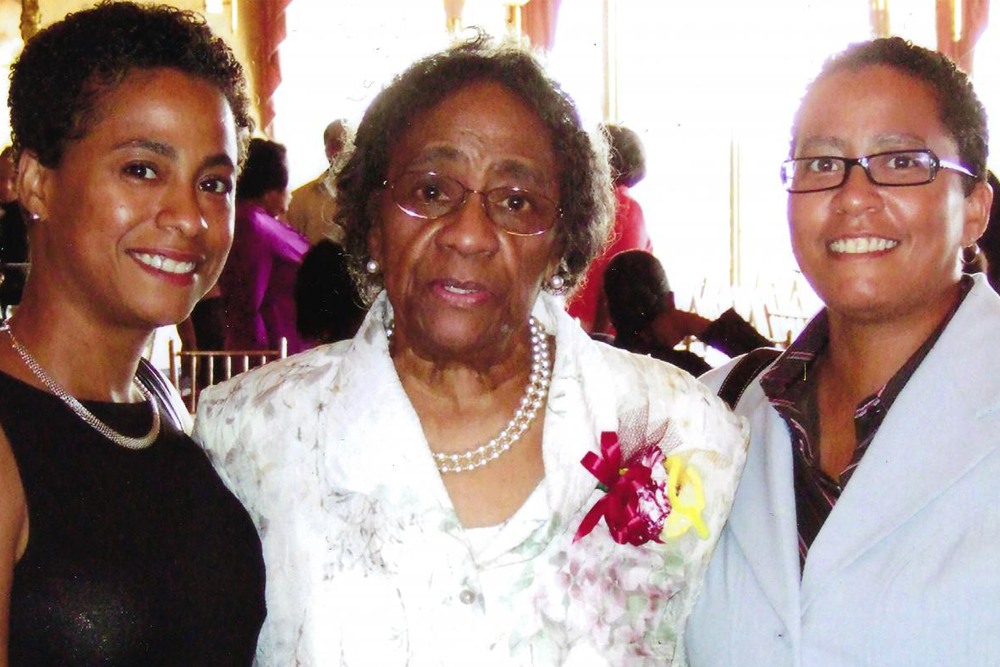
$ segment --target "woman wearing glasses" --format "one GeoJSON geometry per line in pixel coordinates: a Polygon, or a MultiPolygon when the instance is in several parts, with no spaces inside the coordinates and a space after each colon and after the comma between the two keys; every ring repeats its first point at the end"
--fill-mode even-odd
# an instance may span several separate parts
{"type": "MultiPolygon", "coordinates": [[[[1000,339],[1000,301],[982,276],[962,278],[959,255],[984,231],[992,195],[986,181],[986,115],[965,74],[944,57],[895,38],[856,45],[828,61],[809,89],[795,118],[791,158],[783,166],[793,247],[801,269],[826,306],[790,348],[746,390],[736,412],[750,417],[754,442],[729,524],[709,571],[703,595],[689,625],[689,656],[693,665],[843,665],[974,666],[1000,663],[1000,429],[1000,375],[997,371],[996,341],[1000,339]]],[[[732,367],[710,374],[709,384],[719,384],[732,367]]]]}
{"type": "Polygon", "coordinates": [[[196,430],[259,522],[268,570],[268,614],[258,657],[262,665],[663,665],[683,656],[676,650],[705,565],[728,509],[744,456],[744,426],[692,377],[668,365],[592,342],[551,295],[574,284],[602,243],[612,206],[607,162],[582,129],[575,108],[525,52],[495,48],[480,40],[417,62],[376,98],[358,129],[355,152],[338,178],[339,212],[358,283],[374,303],[357,337],[269,365],[203,395],[196,430]],[[642,483],[641,472],[650,469],[653,480],[666,478],[659,451],[689,471],[668,524],[704,497],[697,528],[670,532],[652,511],[665,488],[642,483]],[[600,513],[614,501],[580,460],[586,457],[616,494],[640,487],[651,494],[612,517],[613,534],[600,513]],[[627,463],[643,444],[649,460],[627,463]]]}

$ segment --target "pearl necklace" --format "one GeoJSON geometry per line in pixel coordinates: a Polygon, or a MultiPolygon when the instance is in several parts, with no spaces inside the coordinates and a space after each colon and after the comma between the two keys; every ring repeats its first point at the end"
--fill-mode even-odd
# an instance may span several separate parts
{"type": "MultiPolygon", "coordinates": [[[[544,328],[534,317],[529,317],[529,327],[531,336],[532,362],[529,380],[519,407],[504,429],[497,436],[481,446],[459,453],[448,454],[436,452],[432,453],[436,466],[441,473],[455,473],[469,471],[486,465],[499,457],[510,449],[530,426],[544,403],[551,379],[551,370],[552,364],[547,333],[544,328]]],[[[394,330],[394,324],[391,320],[386,326],[386,337],[391,341],[394,330]]]]}
{"type": "Polygon", "coordinates": [[[15,350],[25,364],[50,392],[57,396],[78,416],[87,424],[117,445],[127,449],[136,450],[148,448],[159,437],[161,422],[158,407],[150,391],[135,378],[132,380],[152,408],[152,426],[147,434],[138,438],[124,435],[112,429],[98,418],[50,377],[28,350],[16,339],[8,323],[0,323],[0,331],[6,331],[15,350]]]}

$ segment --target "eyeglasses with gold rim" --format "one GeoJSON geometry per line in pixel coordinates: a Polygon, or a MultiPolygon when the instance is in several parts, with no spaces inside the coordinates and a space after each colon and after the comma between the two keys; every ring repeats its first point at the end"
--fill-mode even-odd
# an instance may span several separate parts
{"type": "Polygon", "coordinates": [[[501,186],[482,191],[469,188],[456,179],[433,172],[413,172],[404,173],[392,181],[383,181],[382,186],[389,189],[393,203],[406,214],[419,219],[434,220],[459,210],[465,203],[470,193],[479,194],[487,217],[502,231],[515,236],[534,236],[543,234],[551,229],[562,213],[556,202],[541,193],[515,186],[501,186]]]}

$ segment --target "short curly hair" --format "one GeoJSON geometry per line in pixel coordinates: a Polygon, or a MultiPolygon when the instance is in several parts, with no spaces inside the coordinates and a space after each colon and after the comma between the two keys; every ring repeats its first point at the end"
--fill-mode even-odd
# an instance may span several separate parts
{"type": "Polygon", "coordinates": [[[622,125],[614,124],[601,125],[603,131],[608,139],[610,147],[610,164],[615,185],[633,186],[642,180],[646,174],[646,167],[645,152],[641,140],[636,132],[622,125]]]}
{"type": "Polygon", "coordinates": [[[52,168],[59,165],[67,143],[84,137],[94,121],[95,111],[106,94],[120,84],[131,71],[159,68],[171,68],[201,79],[217,87],[227,100],[235,118],[240,159],[245,155],[246,144],[253,127],[243,69],[228,45],[211,32],[204,19],[195,13],[166,6],[142,6],[129,2],[103,2],[94,8],[69,14],[64,19],[49,26],[29,40],[11,69],[8,101],[14,148],[18,156],[25,149],[35,154],[42,165],[52,168]]]}
{"type": "Polygon", "coordinates": [[[259,198],[269,191],[286,189],[289,181],[287,162],[287,148],[278,142],[255,137],[249,142],[246,159],[237,181],[236,192],[236,200],[247,200],[259,198]]]}
{"type": "MultiPolygon", "coordinates": [[[[809,85],[805,98],[814,85],[832,75],[846,71],[854,71],[873,66],[887,66],[928,85],[932,90],[938,109],[939,120],[955,139],[962,164],[976,176],[966,180],[966,194],[970,194],[976,182],[985,182],[988,150],[987,114],[972,85],[968,76],[944,55],[916,45],[900,37],[876,39],[850,45],[846,50],[829,58],[824,64],[819,74],[809,85]]],[[[795,141],[799,119],[796,114],[791,150],[794,155],[795,141]]]]}
{"type": "Polygon", "coordinates": [[[417,61],[382,90],[369,107],[356,132],[354,151],[336,179],[338,204],[337,223],[345,229],[350,271],[362,295],[369,303],[381,286],[364,268],[368,252],[367,239],[376,216],[372,194],[384,185],[392,152],[415,118],[462,88],[484,81],[503,85],[535,111],[550,134],[559,172],[560,221],[555,228],[562,253],[560,273],[567,287],[575,286],[605,242],[615,208],[606,148],[598,132],[592,136],[584,130],[575,104],[545,72],[531,53],[515,47],[495,45],[481,33],[476,38],[417,61]]]}

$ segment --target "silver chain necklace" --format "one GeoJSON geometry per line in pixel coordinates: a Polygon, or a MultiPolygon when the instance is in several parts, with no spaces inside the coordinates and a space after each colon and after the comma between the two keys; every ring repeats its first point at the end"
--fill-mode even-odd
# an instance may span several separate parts
{"type": "Polygon", "coordinates": [[[117,445],[127,449],[136,450],[148,448],[159,436],[161,425],[160,414],[155,400],[149,390],[133,377],[133,382],[150,405],[152,412],[152,425],[148,434],[137,438],[124,435],[112,429],[98,418],[50,377],[30,353],[16,338],[8,323],[4,322],[0,324],[0,331],[6,331],[15,350],[28,368],[48,390],[59,398],[78,416],[87,424],[117,445]]]}
{"type": "MultiPolygon", "coordinates": [[[[452,454],[431,452],[438,469],[441,473],[454,473],[470,471],[488,464],[509,450],[529,427],[544,404],[551,379],[551,370],[552,364],[547,333],[542,326],[533,316],[529,318],[530,339],[532,350],[532,363],[529,381],[519,407],[500,434],[481,446],[459,453],[452,454]]],[[[395,324],[391,320],[386,326],[386,334],[391,342],[395,324]]]]}

